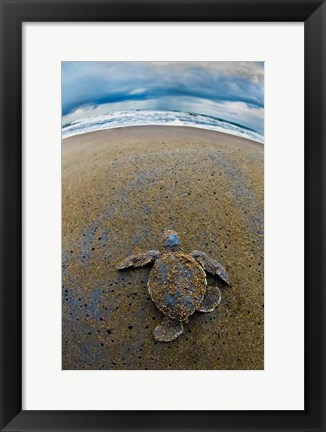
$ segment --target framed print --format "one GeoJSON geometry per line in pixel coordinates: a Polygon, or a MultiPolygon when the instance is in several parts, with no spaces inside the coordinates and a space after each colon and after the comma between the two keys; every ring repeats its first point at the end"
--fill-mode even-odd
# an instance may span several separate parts
{"type": "Polygon", "coordinates": [[[1,1],[1,148],[2,152],[1,285],[1,430],[266,430],[325,430],[325,285],[324,281],[325,5],[323,1],[255,2],[173,2],[7,1],[1,1]]]}
{"type": "Polygon", "coordinates": [[[81,369],[102,370],[264,370],[263,257],[263,91],[264,63],[255,62],[62,62],[62,288],[63,313],[62,320],[62,369],[67,370],[81,369]],[[242,278],[233,273],[232,282],[227,271],[219,261],[225,259],[232,261],[230,249],[236,243],[235,262],[229,265],[242,273],[246,267],[245,294],[242,299],[232,293],[233,289],[241,290],[242,278]],[[80,194],[80,179],[89,177],[88,169],[96,173],[95,196],[92,192],[80,194]],[[204,236],[196,241],[205,251],[186,251],[192,247],[183,237],[197,238],[195,232],[202,223],[204,236]],[[85,87],[99,83],[85,106],[85,87]],[[107,84],[106,101],[93,103],[107,84]],[[96,214],[88,214],[93,206],[91,199],[96,199],[96,214]],[[245,94],[250,94],[246,103],[240,86],[246,87],[245,94]],[[239,118],[247,118],[246,125],[239,126],[239,118]],[[143,272],[141,267],[152,266],[152,270],[143,272]],[[108,171],[108,161],[116,161],[108,171]],[[208,330],[211,323],[218,332],[208,330]],[[123,257],[125,246],[130,256],[123,257]],[[222,103],[223,98],[235,100],[222,103]],[[223,227],[233,226],[230,232],[223,227]],[[119,261],[114,266],[107,262],[119,261]],[[206,340],[205,332],[212,333],[206,340]],[[232,307],[232,298],[238,299],[232,307]],[[139,272],[129,272],[133,267],[139,272]],[[108,184],[107,174],[112,177],[108,184]]]}

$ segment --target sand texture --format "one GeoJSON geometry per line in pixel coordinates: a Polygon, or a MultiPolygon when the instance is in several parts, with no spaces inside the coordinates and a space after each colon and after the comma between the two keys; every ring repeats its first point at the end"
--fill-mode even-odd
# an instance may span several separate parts
{"type": "Polygon", "coordinates": [[[211,131],[182,127],[147,126],[115,129],[76,136],[62,141],[62,229],[63,339],[62,368],[67,369],[264,369],[264,321],[263,252],[264,146],[251,141],[211,131]],[[188,253],[195,249],[203,251],[220,262],[228,271],[231,287],[226,287],[216,278],[208,278],[208,282],[218,285],[222,292],[222,303],[211,313],[194,312],[185,326],[185,333],[173,342],[163,343],[154,341],[153,331],[164,317],[148,296],[147,281],[151,266],[119,272],[114,267],[117,261],[135,252],[161,248],[161,232],[167,228],[175,229],[179,233],[184,251],[188,253]]]}

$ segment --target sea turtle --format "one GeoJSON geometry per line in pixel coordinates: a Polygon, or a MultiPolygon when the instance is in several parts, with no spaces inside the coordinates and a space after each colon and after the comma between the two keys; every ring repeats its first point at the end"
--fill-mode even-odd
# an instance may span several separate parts
{"type": "Polygon", "coordinates": [[[154,336],[157,341],[168,342],[173,340],[183,333],[183,324],[196,310],[202,312],[212,312],[221,301],[221,293],[218,287],[212,286],[207,286],[206,272],[219,276],[225,283],[229,284],[227,272],[222,265],[202,252],[195,250],[189,255],[182,251],[181,244],[178,234],[172,230],[165,230],[162,239],[163,248],[162,252],[153,250],[130,256],[118,263],[117,269],[121,270],[131,267],[140,267],[151,263],[155,263],[148,279],[148,291],[155,304],[164,313],[165,319],[154,329],[154,336]]]}

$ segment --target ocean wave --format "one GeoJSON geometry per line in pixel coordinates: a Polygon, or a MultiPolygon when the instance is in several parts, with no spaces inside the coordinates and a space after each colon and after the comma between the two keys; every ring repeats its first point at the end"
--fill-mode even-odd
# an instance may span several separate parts
{"type": "Polygon", "coordinates": [[[62,125],[62,139],[72,136],[100,130],[133,126],[161,125],[172,126],[188,126],[217,131],[262,143],[264,143],[264,136],[258,132],[244,126],[206,115],[185,112],[171,111],[145,110],[128,110],[109,113],[103,115],[76,120],[68,124],[62,125]]]}

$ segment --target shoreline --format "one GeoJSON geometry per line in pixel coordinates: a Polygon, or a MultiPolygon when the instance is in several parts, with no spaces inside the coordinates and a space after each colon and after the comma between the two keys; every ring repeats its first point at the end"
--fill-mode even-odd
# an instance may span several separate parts
{"type": "Polygon", "coordinates": [[[139,130],[144,129],[148,130],[153,129],[160,129],[158,130],[166,129],[169,131],[178,130],[178,133],[184,130],[189,131],[189,130],[198,132],[202,132],[208,134],[224,136],[230,138],[240,140],[261,146],[264,146],[264,143],[235,135],[234,134],[222,132],[210,129],[193,126],[183,125],[132,125],[128,126],[121,126],[105,129],[81,133],[69,136],[61,139],[62,143],[63,144],[70,140],[72,140],[83,137],[91,138],[93,136],[95,137],[110,133],[110,132],[121,131],[121,132],[134,129],[138,129],[139,130]]]}

